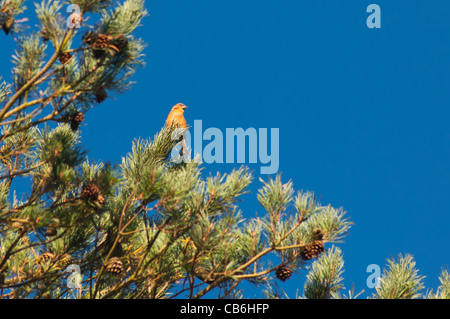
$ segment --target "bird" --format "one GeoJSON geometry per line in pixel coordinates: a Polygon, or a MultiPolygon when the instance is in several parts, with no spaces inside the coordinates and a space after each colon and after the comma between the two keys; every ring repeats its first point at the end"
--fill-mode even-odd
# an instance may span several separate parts
{"type": "Polygon", "coordinates": [[[184,116],[184,112],[187,107],[187,106],[181,103],[178,103],[172,107],[172,109],[169,114],[166,121],[166,125],[169,127],[178,125],[179,128],[186,128],[187,126],[186,120],[185,120],[184,116]]]}
{"type": "MultiPolygon", "coordinates": [[[[179,128],[187,128],[187,123],[185,118],[184,117],[184,112],[187,107],[187,106],[182,103],[177,103],[177,104],[173,106],[166,120],[166,125],[169,127],[176,126],[179,128]]],[[[183,133],[183,136],[179,144],[181,144],[181,155],[188,154],[189,154],[186,143],[185,133],[183,133]]]]}

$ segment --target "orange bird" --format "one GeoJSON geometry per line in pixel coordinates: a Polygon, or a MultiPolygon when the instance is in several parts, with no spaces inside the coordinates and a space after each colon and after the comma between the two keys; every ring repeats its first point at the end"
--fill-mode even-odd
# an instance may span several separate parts
{"type": "MultiPolygon", "coordinates": [[[[178,125],[178,128],[186,128],[187,126],[186,119],[185,121],[184,114],[184,110],[188,107],[180,102],[172,107],[172,109],[168,116],[166,121],[166,125],[169,127],[171,126],[178,125]]],[[[189,154],[189,152],[187,148],[186,141],[184,134],[183,133],[183,137],[179,144],[181,144],[181,155],[185,154],[189,154]]]]}
{"type": "Polygon", "coordinates": [[[166,123],[168,127],[171,126],[176,125],[180,128],[186,128],[187,126],[186,121],[184,117],[184,110],[188,107],[181,103],[178,103],[172,107],[172,109],[167,118],[166,123]]]}

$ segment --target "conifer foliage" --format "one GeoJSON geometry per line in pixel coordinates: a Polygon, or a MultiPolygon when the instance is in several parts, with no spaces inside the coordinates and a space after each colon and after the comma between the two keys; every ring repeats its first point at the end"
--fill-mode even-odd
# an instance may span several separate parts
{"type": "MultiPolygon", "coordinates": [[[[277,281],[290,281],[301,268],[309,270],[303,292],[306,298],[337,298],[342,287],[343,262],[341,250],[332,244],[343,239],[352,225],[343,209],[320,205],[312,192],[295,191],[291,181],[283,183],[280,176],[264,181],[256,197],[264,210],[258,217],[244,218],[238,206],[239,198],[247,192],[253,176],[245,166],[228,173],[202,178],[200,166],[194,162],[177,164],[170,155],[177,142],[171,138],[174,128],[163,127],[150,139],[136,139],[120,164],[91,162],[79,141],[88,110],[107,100],[112,92],[122,93],[130,87],[132,75],[143,63],[144,42],[132,34],[147,14],[143,0],[127,0],[119,4],[109,0],[72,0],[81,10],[70,17],[88,26],[81,28],[70,27],[65,12],[67,3],[59,0],[43,0],[34,7],[40,24],[38,30],[24,32],[23,18],[28,12],[23,0],[0,0],[0,23],[6,36],[14,36],[18,47],[12,54],[12,82],[0,82],[0,298],[163,298],[240,297],[241,282],[267,287],[267,296],[275,298],[274,288],[277,281]],[[27,188],[26,192],[16,192],[17,182],[27,188]]],[[[385,273],[377,297],[417,297],[421,286],[415,271],[403,265],[412,265],[410,259],[402,259],[399,266],[385,273]],[[392,277],[403,279],[402,290],[397,291],[389,284],[392,277]],[[411,276],[404,278],[398,275],[404,266],[411,276]],[[410,286],[408,280],[414,280],[416,285],[410,286]]],[[[443,273],[441,280],[443,284],[431,297],[449,296],[448,273],[443,273]]]]}

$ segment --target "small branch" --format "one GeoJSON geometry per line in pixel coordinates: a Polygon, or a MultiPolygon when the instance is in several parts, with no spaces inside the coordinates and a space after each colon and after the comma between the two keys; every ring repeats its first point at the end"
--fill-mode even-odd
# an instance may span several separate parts
{"type": "Polygon", "coordinates": [[[20,171],[16,171],[16,172],[11,174],[0,176],[0,180],[3,179],[15,177],[15,176],[25,174],[40,167],[41,166],[47,163],[48,162],[41,162],[41,163],[24,170],[20,171]]]}
{"type": "Polygon", "coordinates": [[[232,276],[235,278],[238,279],[244,279],[253,278],[265,275],[271,272],[276,270],[281,264],[276,266],[257,273],[245,274],[232,276]]]}
{"type": "MultiPolygon", "coordinates": [[[[45,100],[44,98],[40,98],[29,102],[24,103],[18,106],[5,114],[3,119],[6,119],[12,115],[25,109],[31,106],[45,102],[45,100]]],[[[3,123],[2,125],[4,125],[3,123]]]]}

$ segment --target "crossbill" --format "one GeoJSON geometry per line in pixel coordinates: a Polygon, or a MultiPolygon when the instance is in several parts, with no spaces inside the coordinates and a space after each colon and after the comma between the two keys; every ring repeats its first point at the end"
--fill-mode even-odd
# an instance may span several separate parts
{"type": "Polygon", "coordinates": [[[178,127],[182,128],[186,128],[187,126],[186,121],[184,117],[184,110],[188,107],[181,103],[178,103],[172,107],[172,109],[167,118],[166,123],[167,126],[178,125],[178,127]]]}
{"type": "MultiPolygon", "coordinates": [[[[180,128],[187,128],[187,124],[185,119],[184,116],[184,112],[187,107],[187,106],[181,103],[178,103],[172,107],[172,109],[167,118],[166,123],[168,127],[177,125],[179,129],[180,128]]],[[[180,142],[181,146],[181,155],[185,154],[189,154],[188,153],[185,137],[183,133],[183,137],[180,142]]]]}

